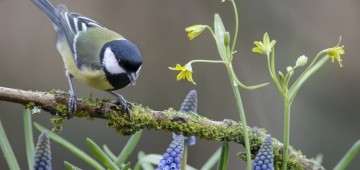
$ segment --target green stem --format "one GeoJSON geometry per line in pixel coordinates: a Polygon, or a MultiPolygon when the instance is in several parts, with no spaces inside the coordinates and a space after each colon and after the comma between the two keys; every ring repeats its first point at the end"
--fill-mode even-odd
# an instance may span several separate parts
{"type": "Polygon", "coordinates": [[[2,125],[1,120],[0,121],[0,149],[1,149],[7,163],[10,170],[20,170],[20,168],[16,158],[9,141],[7,137],[4,129],[2,125]]]}
{"type": "Polygon", "coordinates": [[[252,90],[263,87],[269,84],[270,83],[265,83],[257,85],[251,86],[247,86],[240,82],[237,77],[233,69],[230,70],[233,78],[233,82],[234,80],[237,84],[238,85],[243,88],[247,90],[252,90]]]}
{"type": "Polygon", "coordinates": [[[115,164],[119,167],[125,162],[128,157],[133,151],[137,145],[137,144],[140,139],[142,135],[142,130],[140,130],[131,136],[131,137],[126,144],[117,158],[116,157],[115,164]]]}
{"type": "Polygon", "coordinates": [[[305,70],[303,73],[292,86],[289,91],[288,94],[288,99],[292,102],[294,99],[297,93],[307,80],[316,72],[331,58],[327,55],[326,55],[317,62],[314,64],[313,64],[311,68],[305,70]]]}
{"type": "Polygon", "coordinates": [[[282,170],[287,170],[287,164],[289,157],[289,150],[290,132],[290,114],[291,102],[285,96],[284,101],[284,136],[284,146],[283,155],[282,170]]]}
{"type": "Polygon", "coordinates": [[[197,63],[216,63],[214,64],[220,63],[225,64],[225,62],[221,60],[204,60],[198,59],[200,60],[192,60],[189,62],[188,63],[188,64],[197,63]]]}
{"type": "Polygon", "coordinates": [[[186,170],[187,160],[187,156],[188,146],[185,142],[183,153],[183,154],[181,162],[181,170],[186,170]]]}
{"type": "Polygon", "coordinates": [[[219,162],[221,154],[222,148],[223,147],[221,147],[217,149],[213,154],[200,169],[201,170],[207,170],[212,169],[214,165],[218,162],[219,162]]]}
{"type": "Polygon", "coordinates": [[[234,11],[235,17],[235,25],[234,38],[231,50],[232,54],[234,51],[238,35],[238,24],[239,26],[238,22],[239,18],[238,20],[238,12],[237,7],[235,3],[235,0],[231,0],[230,2],[232,3],[234,11]]]}
{"type": "Polygon", "coordinates": [[[358,140],[350,149],[344,156],[340,161],[335,167],[334,170],[345,170],[347,167],[358,153],[359,153],[360,149],[360,140],[358,140]]]}
{"type": "Polygon", "coordinates": [[[24,126],[25,142],[26,148],[26,152],[28,164],[29,169],[31,169],[33,168],[34,160],[34,144],[33,135],[32,124],[32,120],[31,116],[32,116],[30,109],[26,108],[28,109],[24,109],[23,116],[24,126]]]}
{"type": "Polygon", "coordinates": [[[272,55],[267,54],[268,68],[270,75],[272,78],[275,84],[282,95],[283,95],[283,90],[282,90],[283,88],[280,83],[275,72],[274,59],[275,55],[274,54],[274,47],[272,50],[272,55]]]}
{"type": "Polygon", "coordinates": [[[216,44],[220,44],[220,43],[216,37],[215,33],[212,29],[211,27],[207,26],[206,27],[210,32],[216,42],[216,44]]]}
{"type": "Polygon", "coordinates": [[[240,122],[242,125],[242,129],[244,133],[244,140],[246,152],[247,164],[247,168],[248,170],[252,170],[252,165],[250,147],[249,138],[249,134],[248,134],[246,118],[243,105],[242,102],[239,89],[237,85],[235,83],[235,79],[231,73],[233,68],[232,67],[230,64],[227,68],[228,72],[230,78],[233,91],[236,100],[237,106],[237,110],[238,108],[240,118],[240,122]]]}
{"type": "Polygon", "coordinates": [[[303,83],[304,82],[303,80],[306,80],[307,78],[304,79],[304,75],[305,77],[308,76],[305,74],[309,74],[309,70],[312,69],[315,64],[318,65],[319,61],[318,63],[317,61],[320,57],[321,56],[325,53],[327,53],[328,49],[327,49],[320,51],[314,58],[312,62],[309,65],[297,79],[290,88],[290,91],[295,91],[291,89],[297,88],[298,85],[303,83]],[[302,81],[302,83],[298,83],[301,81],[302,81]]]}
{"type": "Polygon", "coordinates": [[[217,170],[227,170],[228,161],[229,155],[229,142],[225,141],[224,140],[222,147],[221,146],[221,151],[220,158],[217,170]]]}

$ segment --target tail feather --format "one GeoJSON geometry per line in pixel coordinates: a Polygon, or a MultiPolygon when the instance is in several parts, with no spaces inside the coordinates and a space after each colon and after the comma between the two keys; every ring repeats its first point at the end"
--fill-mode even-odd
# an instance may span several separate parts
{"type": "Polygon", "coordinates": [[[32,0],[33,3],[42,11],[47,15],[56,26],[58,26],[62,23],[60,23],[59,14],[58,10],[47,0],[32,0]]]}

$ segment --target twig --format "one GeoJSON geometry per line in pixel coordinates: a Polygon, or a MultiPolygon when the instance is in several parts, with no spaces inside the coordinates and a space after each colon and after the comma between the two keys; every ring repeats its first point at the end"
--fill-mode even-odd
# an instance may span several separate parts
{"type": "MultiPolygon", "coordinates": [[[[139,130],[144,129],[166,130],[181,133],[187,136],[196,136],[204,139],[216,141],[232,141],[244,145],[243,140],[243,134],[241,125],[236,122],[231,120],[215,121],[206,118],[196,114],[187,114],[170,109],[162,111],[155,111],[140,105],[134,104],[130,118],[125,114],[119,114],[120,109],[109,101],[89,98],[78,99],[77,104],[78,111],[73,116],[91,119],[96,118],[107,119],[107,125],[115,129],[119,132],[126,135],[132,134],[139,130]]],[[[65,118],[67,109],[68,98],[68,94],[60,91],[42,92],[36,92],[10,88],[0,87],[0,100],[21,104],[31,108],[39,107],[53,115],[56,115],[65,118]]],[[[323,170],[322,166],[316,164],[314,160],[308,159],[298,151],[290,149],[290,158],[287,165],[292,169],[323,170]]],[[[246,127],[249,132],[251,151],[254,156],[259,148],[267,132],[263,129],[246,127]]],[[[273,138],[274,151],[276,167],[281,167],[281,153],[283,144],[273,138]]]]}

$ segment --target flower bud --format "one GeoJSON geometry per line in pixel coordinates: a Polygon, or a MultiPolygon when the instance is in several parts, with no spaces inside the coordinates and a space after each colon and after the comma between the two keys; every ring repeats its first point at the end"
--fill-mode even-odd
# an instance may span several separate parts
{"type": "Polygon", "coordinates": [[[294,72],[292,67],[290,66],[289,66],[286,68],[288,73],[290,73],[291,76],[294,72]]]}
{"type": "Polygon", "coordinates": [[[230,36],[229,32],[226,31],[224,37],[224,44],[227,48],[229,46],[230,42],[230,36]]]}
{"type": "Polygon", "coordinates": [[[284,82],[285,79],[283,73],[280,71],[278,71],[278,76],[280,81],[283,82],[284,82]]]}
{"type": "Polygon", "coordinates": [[[188,34],[188,38],[191,40],[197,37],[198,36],[205,30],[206,26],[207,25],[195,25],[185,28],[185,30],[188,34]]]}
{"type": "Polygon", "coordinates": [[[303,55],[299,57],[296,62],[296,66],[303,66],[307,64],[308,58],[304,55],[303,55]]]}

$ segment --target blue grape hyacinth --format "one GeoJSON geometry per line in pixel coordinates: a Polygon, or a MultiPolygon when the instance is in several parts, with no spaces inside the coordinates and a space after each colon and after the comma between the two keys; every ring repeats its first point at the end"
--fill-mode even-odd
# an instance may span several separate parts
{"type": "Polygon", "coordinates": [[[185,137],[182,135],[175,135],[174,134],[172,143],[169,146],[166,151],[163,155],[163,158],[161,159],[159,164],[156,170],[177,170],[181,169],[181,161],[184,147],[184,143],[185,137]]]}
{"type": "Polygon", "coordinates": [[[198,101],[197,98],[197,94],[196,90],[191,90],[187,95],[181,105],[180,110],[180,111],[188,113],[195,112],[197,112],[198,101]]]}
{"type": "Polygon", "coordinates": [[[34,170],[51,170],[52,168],[51,160],[50,141],[48,135],[46,131],[42,131],[41,134],[40,134],[36,145],[34,163],[34,170]]]}
{"type": "MultiPolygon", "coordinates": [[[[161,159],[159,164],[156,170],[180,170],[182,161],[183,154],[187,154],[183,152],[185,147],[193,145],[197,142],[195,136],[187,137],[186,137],[181,134],[177,134],[173,133],[173,140],[163,155],[163,158],[161,159]]],[[[187,95],[184,100],[182,104],[181,103],[180,111],[190,114],[197,112],[197,94],[196,90],[191,90],[187,95]]],[[[186,160],[185,163],[186,165],[186,160]]]]}
{"type": "MultiPolygon", "coordinates": [[[[190,114],[195,113],[197,112],[198,102],[197,98],[197,94],[196,90],[191,90],[187,95],[181,105],[180,110],[181,111],[190,114]]],[[[196,142],[196,137],[194,136],[190,136],[192,137],[185,137],[185,144],[189,146],[194,145],[196,142]]],[[[174,132],[173,135],[176,135],[174,132]]]]}
{"type": "MultiPolygon", "coordinates": [[[[198,105],[197,94],[196,90],[191,90],[187,95],[181,105],[180,110],[181,111],[190,114],[196,113],[197,111],[198,105]]],[[[193,136],[185,138],[185,143],[190,146],[195,144],[196,143],[196,139],[195,136],[193,136]]],[[[176,135],[175,133],[174,135],[176,135]]]]}
{"type": "Polygon", "coordinates": [[[252,163],[253,163],[253,169],[256,170],[274,170],[274,159],[272,143],[272,139],[270,135],[267,135],[258,152],[255,158],[252,163]]]}

